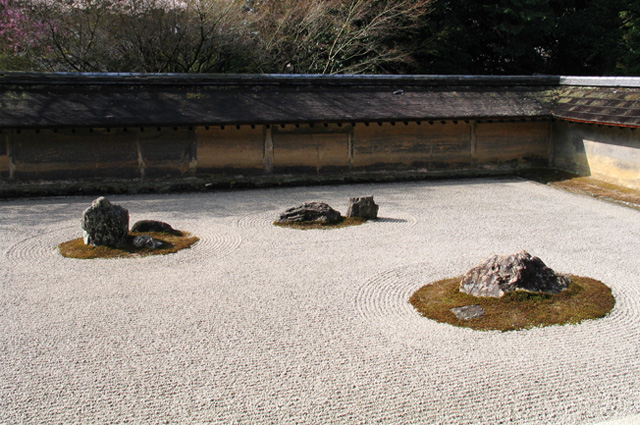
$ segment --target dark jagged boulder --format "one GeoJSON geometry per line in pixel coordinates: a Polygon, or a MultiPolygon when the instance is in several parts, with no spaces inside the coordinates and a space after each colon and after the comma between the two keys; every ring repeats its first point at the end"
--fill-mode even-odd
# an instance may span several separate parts
{"type": "Polygon", "coordinates": [[[523,291],[541,293],[557,294],[568,288],[570,281],[568,276],[557,274],[551,269],[539,258],[531,255],[525,251],[510,255],[493,255],[484,260],[465,274],[460,284],[460,291],[479,297],[502,297],[505,293],[513,291],[523,291]]]}
{"type": "Polygon", "coordinates": [[[299,206],[290,208],[281,213],[277,222],[282,224],[293,223],[301,223],[308,222],[328,224],[334,223],[340,220],[341,216],[340,212],[335,210],[327,204],[322,202],[307,202],[299,206]]]}
{"type": "Polygon", "coordinates": [[[81,226],[84,232],[83,237],[84,243],[88,245],[99,246],[117,247],[121,246],[127,241],[128,233],[129,215],[128,210],[120,206],[112,204],[106,197],[99,197],[93,201],[91,206],[84,211],[81,226]]]}
{"type": "Polygon", "coordinates": [[[137,233],[156,232],[169,234],[179,236],[183,233],[175,229],[167,223],[161,221],[151,220],[142,220],[136,222],[131,229],[132,232],[137,233]]]}
{"type": "Polygon", "coordinates": [[[373,196],[365,196],[363,197],[353,197],[349,198],[349,206],[347,212],[347,217],[358,217],[366,219],[376,219],[378,216],[379,205],[375,204],[373,196]]]}

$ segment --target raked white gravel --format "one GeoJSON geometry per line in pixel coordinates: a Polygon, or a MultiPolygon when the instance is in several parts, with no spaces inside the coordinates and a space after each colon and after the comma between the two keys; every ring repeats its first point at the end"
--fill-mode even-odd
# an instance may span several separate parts
{"type": "Polygon", "coordinates": [[[55,248],[58,243],[81,236],[80,217],[93,198],[79,197],[0,201],[0,424],[180,423],[423,424],[554,424],[639,423],[640,416],[640,212],[517,179],[468,180],[253,190],[199,194],[111,196],[110,200],[129,209],[132,223],[141,219],[160,219],[202,238],[193,248],[168,256],[104,260],[64,259],[55,248]],[[554,270],[597,278],[612,287],[618,304],[607,318],[577,324],[503,333],[471,331],[421,318],[408,303],[409,295],[423,284],[463,273],[490,254],[511,254],[522,249],[540,257],[554,270]],[[374,195],[382,219],[345,229],[300,231],[272,226],[278,212],[308,200],[324,201],[345,213],[349,196],[374,195]]]}

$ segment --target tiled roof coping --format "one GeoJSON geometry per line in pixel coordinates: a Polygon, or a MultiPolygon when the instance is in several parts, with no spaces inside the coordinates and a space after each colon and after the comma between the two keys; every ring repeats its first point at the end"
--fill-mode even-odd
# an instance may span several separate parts
{"type": "Polygon", "coordinates": [[[623,87],[636,88],[640,87],[640,77],[587,77],[565,76],[561,76],[559,79],[559,84],[563,86],[572,86],[595,87],[623,87]]]}
{"type": "Polygon", "coordinates": [[[527,76],[448,75],[326,75],[304,74],[190,74],[92,73],[59,73],[17,72],[0,72],[0,85],[7,84],[45,84],[72,84],[76,85],[89,84],[127,84],[212,85],[270,85],[274,84],[301,85],[378,85],[401,84],[428,86],[511,86],[515,85],[534,86],[553,86],[558,84],[559,77],[543,75],[527,76]]]}
{"type": "Polygon", "coordinates": [[[529,76],[512,75],[502,76],[480,75],[329,75],[303,74],[191,74],[169,73],[164,74],[144,73],[70,73],[59,72],[51,73],[29,72],[0,72],[0,84],[145,84],[183,84],[187,85],[230,84],[263,84],[267,85],[283,83],[290,84],[321,84],[338,85],[361,84],[373,85],[384,84],[449,85],[464,85],[509,86],[513,85],[546,86],[625,87],[640,87],[640,77],[618,77],[533,75],[529,76]]]}
{"type": "Polygon", "coordinates": [[[0,128],[59,127],[82,126],[235,125],[292,124],[342,122],[510,119],[555,119],[629,127],[640,127],[640,77],[582,77],[541,75],[521,76],[451,75],[317,75],[295,74],[177,74],[0,72],[0,128]]]}

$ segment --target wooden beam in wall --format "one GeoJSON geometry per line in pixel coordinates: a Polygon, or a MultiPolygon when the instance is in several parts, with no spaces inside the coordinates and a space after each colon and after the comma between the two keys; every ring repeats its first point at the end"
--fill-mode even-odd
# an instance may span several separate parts
{"type": "Polygon", "coordinates": [[[264,150],[263,154],[264,156],[264,171],[267,173],[271,173],[273,170],[274,148],[272,128],[269,126],[265,126],[264,131],[264,150]]]}

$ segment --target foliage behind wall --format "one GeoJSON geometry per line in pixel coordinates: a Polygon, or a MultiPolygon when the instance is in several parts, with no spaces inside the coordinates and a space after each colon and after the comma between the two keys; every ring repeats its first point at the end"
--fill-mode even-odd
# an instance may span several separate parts
{"type": "Polygon", "coordinates": [[[279,73],[351,73],[495,74],[634,75],[640,70],[640,1],[632,0],[411,0],[0,0],[0,70],[26,70],[104,72],[279,73]]]}

